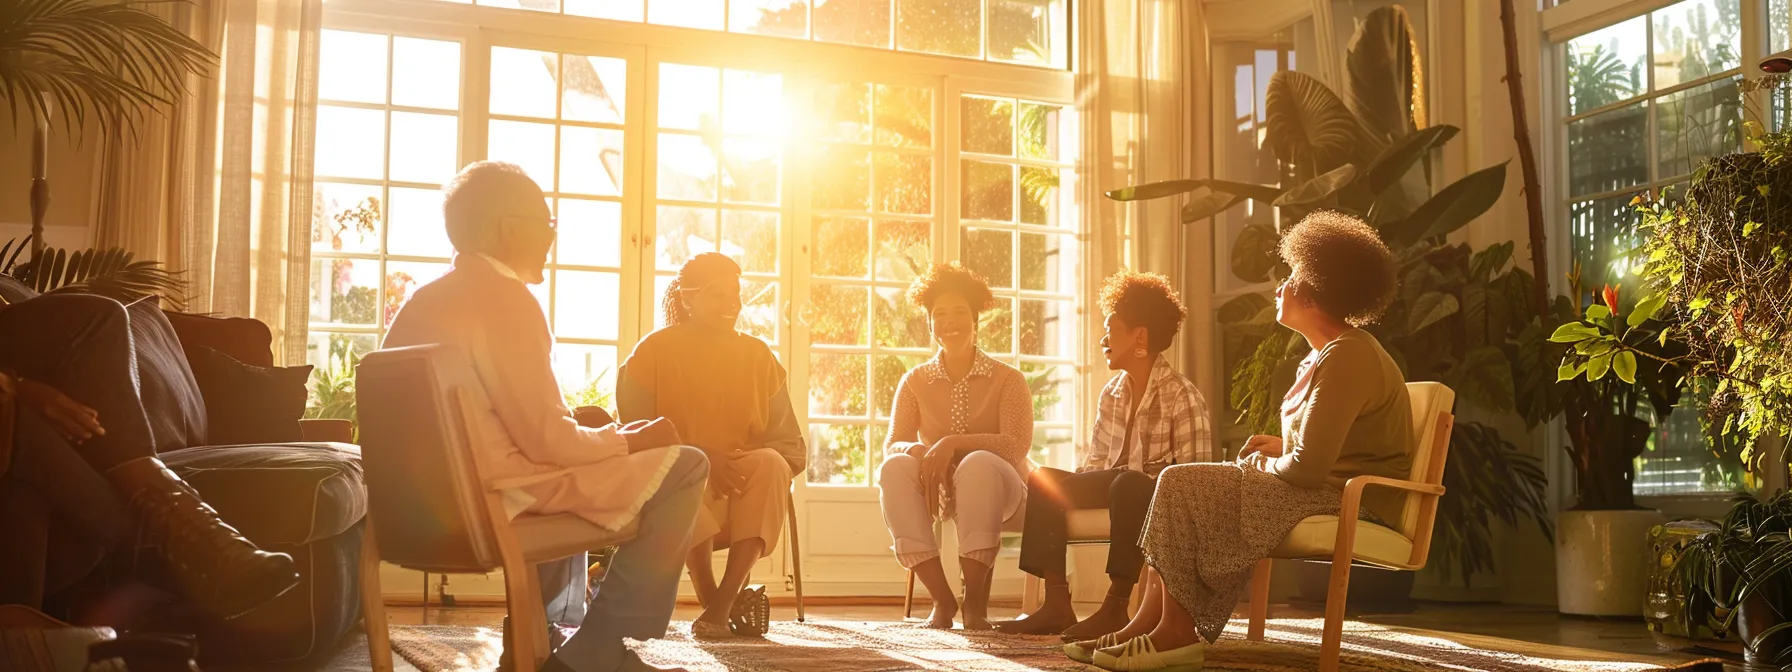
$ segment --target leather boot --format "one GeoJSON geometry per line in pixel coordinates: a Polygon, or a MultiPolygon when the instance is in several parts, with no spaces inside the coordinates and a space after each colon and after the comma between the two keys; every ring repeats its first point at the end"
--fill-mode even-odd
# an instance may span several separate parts
{"type": "Polygon", "coordinates": [[[128,501],[136,523],[136,546],[150,548],[153,568],[147,567],[150,582],[175,591],[209,614],[223,619],[239,616],[271,600],[295,586],[299,579],[291,555],[262,551],[221,520],[215,510],[204,503],[197,492],[155,457],[132,460],[111,469],[106,476],[128,501]]]}

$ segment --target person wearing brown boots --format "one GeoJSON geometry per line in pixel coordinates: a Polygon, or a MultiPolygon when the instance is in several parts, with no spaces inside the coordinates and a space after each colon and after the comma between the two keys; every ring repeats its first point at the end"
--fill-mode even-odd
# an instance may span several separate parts
{"type": "Polygon", "coordinates": [[[290,590],[299,578],[290,555],[262,551],[222,520],[194,489],[156,458],[156,446],[140,396],[130,319],[123,305],[111,299],[92,295],[48,294],[0,306],[0,379],[15,407],[0,411],[0,443],[10,443],[10,460],[0,460],[0,541],[0,602],[39,608],[104,565],[129,569],[130,577],[175,594],[205,612],[224,619],[240,615],[290,590]]]}

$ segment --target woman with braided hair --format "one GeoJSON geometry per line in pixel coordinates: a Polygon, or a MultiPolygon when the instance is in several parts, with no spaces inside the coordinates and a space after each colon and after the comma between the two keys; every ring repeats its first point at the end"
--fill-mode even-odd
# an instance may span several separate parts
{"type": "Polygon", "coordinates": [[[711,639],[758,633],[741,614],[766,607],[763,591],[742,592],[749,570],[775,548],[786,513],[787,493],[793,476],[806,468],[806,450],[786,387],[787,373],[767,344],[734,328],[741,309],[741,269],[733,259],[717,253],[703,253],[688,260],[666,292],[662,305],[668,326],[643,338],[619,374],[618,400],[621,422],[664,417],[676,425],[685,441],[707,453],[711,466],[708,486],[693,529],[686,564],[704,611],[692,624],[692,636],[711,639]],[[729,550],[726,568],[719,582],[714,578],[709,557],[718,544],[729,550]]]}

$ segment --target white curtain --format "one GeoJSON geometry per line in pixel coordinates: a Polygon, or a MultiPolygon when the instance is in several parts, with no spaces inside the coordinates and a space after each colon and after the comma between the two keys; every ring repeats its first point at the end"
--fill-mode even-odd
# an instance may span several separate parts
{"type": "Polygon", "coordinates": [[[121,246],[183,272],[190,284],[186,311],[256,318],[272,328],[276,362],[293,363],[303,361],[308,317],[308,265],[313,193],[311,174],[322,0],[201,0],[191,3],[162,5],[157,11],[220,55],[217,71],[195,81],[192,94],[133,139],[114,139],[103,164],[95,245],[121,246]]]}

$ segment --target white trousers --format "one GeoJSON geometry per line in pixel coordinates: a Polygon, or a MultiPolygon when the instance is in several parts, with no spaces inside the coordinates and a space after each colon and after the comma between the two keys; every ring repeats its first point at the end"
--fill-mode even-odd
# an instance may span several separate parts
{"type": "MultiPolygon", "coordinates": [[[[1005,528],[1019,529],[1026,495],[1026,481],[1009,462],[989,451],[976,451],[965,457],[953,473],[956,491],[955,518],[961,556],[987,565],[991,564],[999,551],[1001,534],[1005,528]]],[[[879,470],[880,500],[884,517],[893,540],[892,547],[901,566],[910,568],[940,555],[932,517],[926,508],[920,480],[921,459],[905,454],[894,454],[886,458],[879,470]]]]}

